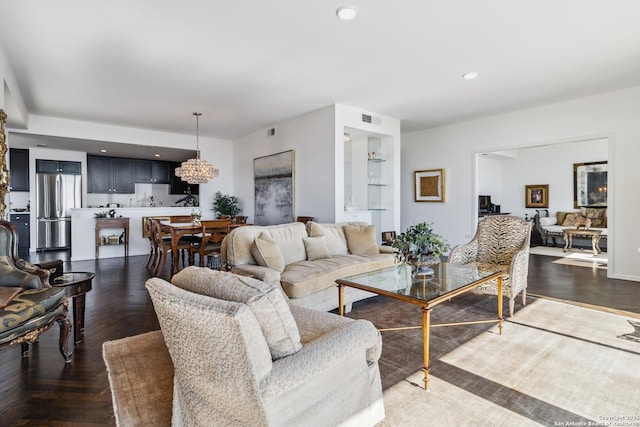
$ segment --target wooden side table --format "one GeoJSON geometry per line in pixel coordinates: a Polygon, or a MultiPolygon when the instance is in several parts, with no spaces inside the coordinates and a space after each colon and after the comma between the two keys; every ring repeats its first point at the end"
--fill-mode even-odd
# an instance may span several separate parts
{"type": "Polygon", "coordinates": [[[96,274],[92,272],[70,272],[54,278],[52,285],[56,287],[65,287],[66,296],[73,299],[73,323],[74,345],[78,345],[82,340],[84,330],[85,310],[85,299],[86,293],[92,289],[92,280],[96,274]]]}
{"type": "Polygon", "coordinates": [[[123,243],[124,247],[124,256],[127,257],[128,255],[129,237],[129,218],[119,217],[121,218],[96,218],[95,237],[95,258],[99,260],[99,247],[101,246],[100,237],[100,230],[105,229],[124,229],[124,239],[123,243]]]}
{"type": "Polygon", "coordinates": [[[592,243],[592,249],[594,256],[598,255],[601,251],[599,247],[599,243],[601,238],[601,230],[579,229],[570,229],[563,229],[565,244],[563,251],[565,252],[572,249],[573,236],[580,236],[591,237],[592,243]]]}

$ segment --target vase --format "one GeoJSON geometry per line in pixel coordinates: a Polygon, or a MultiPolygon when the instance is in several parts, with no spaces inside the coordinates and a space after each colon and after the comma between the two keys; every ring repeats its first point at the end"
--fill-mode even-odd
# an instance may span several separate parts
{"type": "Polygon", "coordinates": [[[418,275],[433,275],[435,272],[431,266],[439,263],[441,258],[431,255],[416,255],[418,256],[413,256],[408,259],[407,263],[412,266],[412,273],[414,276],[418,275]]]}

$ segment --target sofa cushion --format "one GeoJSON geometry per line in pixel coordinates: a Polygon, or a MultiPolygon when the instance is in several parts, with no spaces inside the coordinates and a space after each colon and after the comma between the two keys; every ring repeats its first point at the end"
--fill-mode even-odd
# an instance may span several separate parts
{"type": "Polygon", "coordinates": [[[304,237],[303,240],[307,254],[307,259],[310,261],[332,257],[328,248],[326,238],[323,236],[319,236],[317,237],[304,237]]]}
{"type": "Polygon", "coordinates": [[[592,227],[601,228],[607,228],[607,208],[592,208],[582,207],[580,213],[581,216],[591,219],[591,223],[592,227]]]}
{"type": "Polygon", "coordinates": [[[263,232],[261,235],[255,238],[250,250],[252,255],[258,264],[258,265],[271,268],[280,272],[284,271],[285,265],[284,258],[280,249],[276,242],[273,239],[267,232],[263,232]]]}
{"type": "Polygon", "coordinates": [[[331,255],[333,256],[338,255],[346,255],[349,253],[345,235],[343,229],[343,224],[339,223],[335,224],[320,224],[309,220],[306,225],[309,237],[315,237],[324,236],[327,240],[327,245],[331,255]]]}
{"type": "Polygon", "coordinates": [[[358,255],[372,255],[380,253],[376,242],[376,229],[374,225],[362,226],[357,226],[345,225],[343,228],[346,238],[349,251],[353,254],[358,255]]]}
{"type": "Polygon", "coordinates": [[[293,354],[301,349],[300,335],[296,324],[284,296],[276,286],[251,278],[199,267],[190,266],[182,270],[174,276],[171,281],[175,285],[186,290],[224,300],[242,303],[248,305],[258,322],[267,342],[273,360],[293,354]]]}
{"type": "MultiPolygon", "coordinates": [[[[281,285],[286,294],[291,298],[302,298],[329,288],[336,288],[335,280],[345,277],[391,266],[395,263],[393,254],[379,254],[366,256],[350,254],[312,261],[303,261],[288,265],[281,276],[281,285]]],[[[337,303],[338,293],[336,289],[335,296],[337,303]]]]}
{"type": "Polygon", "coordinates": [[[222,249],[223,260],[227,261],[232,265],[257,264],[250,250],[255,238],[260,236],[263,232],[267,231],[277,243],[282,253],[286,264],[306,259],[306,253],[302,238],[307,236],[305,224],[298,222],[295,223],[283,224],[271,226],[248,226],[238,227],[232,230],[225,238],[223,242],[222,249]]]}

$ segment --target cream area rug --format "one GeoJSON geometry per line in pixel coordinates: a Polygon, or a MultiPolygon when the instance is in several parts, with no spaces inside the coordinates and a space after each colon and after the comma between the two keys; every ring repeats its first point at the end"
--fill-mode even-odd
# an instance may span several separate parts
{"type": "Polygon", "coordinates": [[[483,426],[574,425],[640,425],[640,324],[639,320],[547,300],[537,299],[516,312],[504,325],[503,335],[499,335],[495,326],[431,363],[429,391],[425,391],[416,385],[422,384],[422,372],[418,372],[384,391],[386,418],[377,426],[483,426]],[[615,419],[624,420],[632,424],[614,424],[615,419]]]}
{"type": "Polygon", "coordinates": [[[572,250],[564,252],[562,248],[540,246],[530,248],[530,254],[549,256],[560,258],[551,262],[551,263],[601,269],[607,269],[608,263],[607,252],[602,252],[595,256],[591,250],[584,249],[572,250]]]}

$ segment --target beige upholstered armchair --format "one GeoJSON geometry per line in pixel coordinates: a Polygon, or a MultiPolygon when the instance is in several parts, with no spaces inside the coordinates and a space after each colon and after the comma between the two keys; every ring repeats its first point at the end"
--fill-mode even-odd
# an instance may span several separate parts
{"type": "Polygon", "coordinates": [[[378,362],[381,352],[381,336],[371,322],[345,318],[333,314],[290,305],[280,287],[247,277],[191,266],[173,276],[171,284],[157,277],[146,282],[163,334],[152,333],[104,343],[104,354],[112,392],[117,425],[158,425],[171,423],[175,425],[275,426],[331,426],[344,425],[371,426],[385,418],[378,362]],[[167,386],[165,372],[173,372],[172,388],[167,386]],[[168,350],[169,355],[160,362],[150,362],[168,350]],[[148,382],[141,391],[142,375],[148,382]],[[138,345],[146,341],[142,354],[138,345]],[[153,414],[150,408],[158,408],[153,414]]]}
{"type": "MultiPolygon", "coordinates": [[[[475,264],[479,269],[488,268],[493,269],[497,267],[504,270],[507,274],[503,277],[503,294],[509,298],[509,315],[514,316],[515,298],[518,293],[522,292],[523,305],[526,304],[526,294],[528,270],[531,223],[519,217],[504,215],[488,216],[479,222],[477,230],[473,240],[468,243],[454,247],[449,254],[448,262],[456,264],[475,264]]],[[[497,294],[497,279],[478,287],[478,293],[497,294]]]]}

